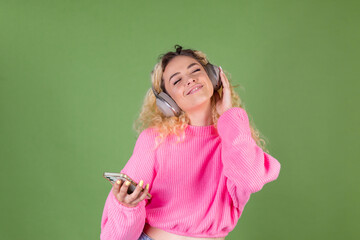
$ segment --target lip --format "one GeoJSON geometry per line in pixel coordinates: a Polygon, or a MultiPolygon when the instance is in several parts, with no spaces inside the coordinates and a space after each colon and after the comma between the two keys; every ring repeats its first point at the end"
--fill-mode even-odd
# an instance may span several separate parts
{"type": "Polygon", "coordinates": [[[200,87],[197,91],[199,90],[204,86],[200,84],[197,84],[195,85],[188,91],[186,95],[189,95],[192,90],[198,87],[200,87]]]}

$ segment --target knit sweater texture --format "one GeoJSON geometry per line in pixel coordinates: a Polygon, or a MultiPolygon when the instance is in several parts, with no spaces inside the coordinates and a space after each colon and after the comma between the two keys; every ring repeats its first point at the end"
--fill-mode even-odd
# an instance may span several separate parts
{"type": "Polygon", "coordinates": [[[101,221],[101,230],[100,239],[105,240],[137,240],[143,231],[145,222],[152,226],[174,234],[193,237],[206,238],[226,237],[235,227],[251,194],[261,190],[266,183],[273,181],[278,177],[280,170],[280,163],[273,157],[261,149],[252,138],[247,114],[244,109],[234,107],[223,113],[218,119],[217,128],[213,125],[207,126],[196,126],[188,125],[185,130],[186,138],[184,142],[177,142],[178,138],[174,135],[170,135],[155,149],[155,139],[158,134],[156,130],[152,128],[145,129],[139,136],[136,142],[133,153],[121,172],[127,175],[137,182],[151,183],[149,192],[152,196],[151,200],[144,199],[135,208],[127,207],[118,201],[111,190],[106,200],[101,221]]]}

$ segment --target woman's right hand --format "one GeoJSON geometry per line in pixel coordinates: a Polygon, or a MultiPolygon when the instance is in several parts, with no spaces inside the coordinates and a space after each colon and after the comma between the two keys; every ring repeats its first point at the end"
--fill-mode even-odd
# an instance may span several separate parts
{"type": "Polygon", "coordinates": [[[131,194],[127,194],[128,189],[130,185],[130,181],[126,181],[124,185],[122,180],[118,180],[117,182],[113,184],[113,188],[112,191],[118,201],[123,205],[130,208],[135,207],[137,206],[139,202],[140,202],[146,198],[149,199],[148,195],[147,194],[149,190],[149,184],[147,184],[145,190],[142,187],[143,183],[142,179],[135,189],[135,191],[131,194]],[[129,185],[125,184],[129,182],[129,185]]]}

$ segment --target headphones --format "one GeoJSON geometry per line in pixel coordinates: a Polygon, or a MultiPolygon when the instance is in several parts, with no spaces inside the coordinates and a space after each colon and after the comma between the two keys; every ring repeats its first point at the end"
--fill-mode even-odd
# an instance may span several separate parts
{"type": "MultiPolygon", "coordinates": [[[[154,86],[152,84],[152,90],[156,98],[156,104],[158,108],[166,117],[179,116],[181,112],[181,109],[171,97],[163,91],[159,93],[155,90],[154,86]]],[[[204,67],[211,81],[214,88],[214,91],[217,91],[222,86],[219,72],[219,67],[211,64],[207,63],[204,67]]]]}

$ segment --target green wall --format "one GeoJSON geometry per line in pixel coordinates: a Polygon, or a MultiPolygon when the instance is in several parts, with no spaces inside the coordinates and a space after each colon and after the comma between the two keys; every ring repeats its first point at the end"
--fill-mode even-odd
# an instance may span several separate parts
{"type": "Polygon", "coordinates": [[[150,88],[150,73],[160,54],[173,49],[175,44],[204,51],[212,62],[230,73],[233,84],[241,84],[237,89],[251,118],[263,135],[267,137],[269,152],[281,162],[282,168],[278,180],[267,185],[259,192],[252,195],[236,227],[226,239],[277,239],[291,240],[316,239],[358,239],[359,235],[359,157],[355,151],[359,148],[359,41],[360,6],[357,1],[296,1],[290,0],[194,1],[19,1],[1,0],[0,5],[0,118],[1,197],[0,239],[99,239],[101,216],[106,197],[111,186],[102,176],[103,171],[120,171],[131,155],[137,137],[131,126],[138,114],[146,91],[150,88]]]}

